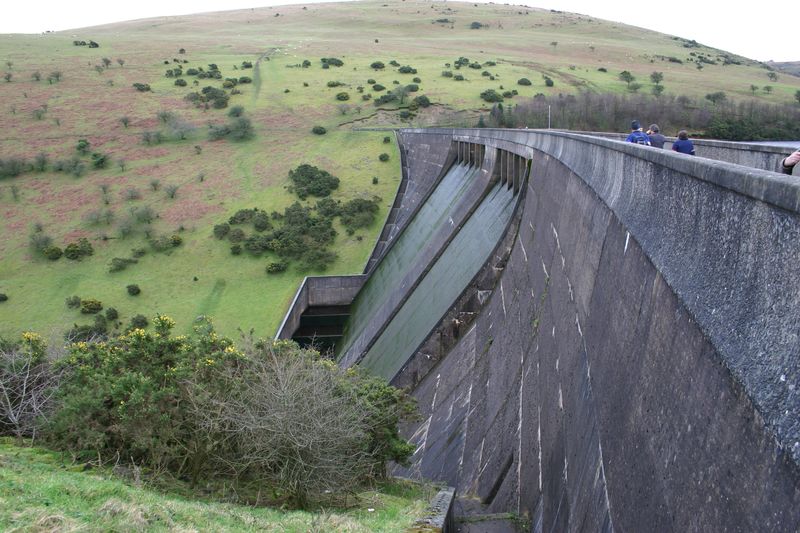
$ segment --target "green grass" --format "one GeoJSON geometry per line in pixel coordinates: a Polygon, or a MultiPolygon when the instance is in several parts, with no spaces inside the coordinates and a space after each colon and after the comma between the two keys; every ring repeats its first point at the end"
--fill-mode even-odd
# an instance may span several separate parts
{"type": "Polygon", "coordinates": [[[663,71],[665,93],[702,99],[708,93],[724,89],[730,99],[790,103],[800,80],[784,74],[771,83],[761,65],[744,59],[741,66],[706,65],[700,72],[688,61],[690,52],[718,53],[710,49],[688,49],[670,36],[573,14],[493,4],[432,3],[410,0],[402,3],[374,1],[267,8],[123,23],[46,35],[0,35],[0,59],[13,61],[13,82],[0,82],[0,155],[32,158],[41,151],[56,159],[72,156],[77,139],[87,138],[94,148],[128,162],[124,173],[116,165],[75,178],[50,172],[0,180],[0,291],[10,298],[0,305],[0,335],[15,336],[27,329],[57,334],[87,319],[63,306],[64,298],[77,294],[119,309],[123,323],[135,314],[169,313],[186,332],[197,314],[211,314],[222,334],[234,335],[237,327],[272,336],[304,274],[293,267],[281,275],[267,276],[264,268],[274,257],[232,257],[227,243],[213,239],[211,229],[238,209],[254,207],[279,211],[296,199],[286,189],[288,171],[302,163],[317,165],[342,179],[334,198],[345,201],[360,195],[382,197],[381,211],[374,225],[349,237],[341,230],[334,247],[340,258],[326,274],[361,273],[401,180],[397,147],[381,143],[386,132],[353,131],[356,127],[472,124],[490,108],[478,95],[488,88],[520,91],[507,105],[514,105],[539,93],[555,96],[580,90],[625,93],[618,72],[629,69],[649,94],[651,71],[663,71]],[[208,124],[227,121],[226,110],[197,110],[182,99],[185,94],[220,82],[204,80],[181,89],[163,74],[175,58],[189,60],[184,69],[218,63],[224,77],[255,76],[255,69],[233,70],[245,60],[255,62],[269,51],[258,67],[258,83],[241,86],[229,104],[243,106],[256,127],[257,137],[245,143],[209,142],[205,132],[208,124]],[[168,256],[151,253],[122,273],[108,274],[107,266],[112,257],[129,257],[131,249],[147,246],[141,232],[125,240],[117,238],[117,225],[89,227],[81,221],[89,210],[111,208],[120,220],[132,205],[150,205],[161,217],[152,225],[155,233],[172,233],[183,227],[184,244],[168,256]],[[404,122],[398,119],[395,104],[380,112],[356,90],[358,86],[377,97],[366,82],[370,77],[392,90],[394,79],[408,85],[415,76],[421,78],[420,91],[436,104],[404,122]],[[60,246],[85,235],[95,245],[96,255],[76,264],[63,259],[53,263],[33,257],[28,247],[29,232],[38,221],[60,246]],[[198,127],[188,140],[145,147],[140,133],[157,128],[156,112],[170,110],[198,127]],[[148,189],[150,179],[181,186],[174,201],[148,189]],[[37,69],[46,77],[53,69],[64,72],[61,83],[33,82],[29,75],[37,69]],[[456,70],[451,66],[459,56],[497,65],[456,70]],[[346,65],[322,70],[320,57],[340,57],[346,65]],[[392,59],[419,70],[416,75],[402,74],[388,64],[392,59]],[[343,90],[352,95],[344,116],[334,95],[343,90]],[[142,190],[143,200],[128,202],[122,197],[129,186],[142,190]],[[75,38],[100,42],[98,50],[72,46],[75,38]],[[137,282],[144,292],[137,298],[128,297],[123,287],[137,282]],[[112,67],[100,74],[93,69],[103,56],[113,59],[112,67]],[[130,87],[133,82],[149,83],[154,91],[142,94],[130,87]],[[466,76],[462,83],[440,76],[444,69],[466,76]],[[751,95],[750,86],[773,85],[773,92],[751,95]],[[100,185],[110,187],[110,205],[103,204],[100,185]],[[377,72],[368,67],[375,60],[384,61],[387,69],[377,72]],[[33,110],[47,104],[43,120],[34,120],[33,110]],[[482,30],[468,29],[472,20],[490,24],[482,30]],[[329,131],[321,137],[310,133],[315,124],[329,131]],[[534,83],[526,88],[515,83],[524,76],[534,83]],[[682,58],[683,65],[665,61],[661,56],[682,58]],[[389,163],[378,162],[380,152],[390,153],[389,163]],[[123,115],[132,119],[127,129],[118,122],[123,115]],[[553,78],[555,87],[546,88],[543,75],[553,78]],[[455,21],[452,25],[433,23],[440,17],[455,21]],[[19,201],[12,198],[11,185],[19,187],[19,201]],[[305,59],[311,60],[311,68],[295,68],[305,59]],[[327,88],[332,79],[346,86],[327,88]],[[480,76],[485,69],[497,79],[480,76]]]}
{"type": "MultiPolygon", "coordinates": [[[[40,448],[20,447],[0,439],[0,530],[7,531],[247,531],[257,530],[291,532],[325,531],[374,532],[402,532],[424,513],[430,493],[430,488],[395,480],[379,489],[359,494],[357,503],[348,509],[329,509],[316,512],[286,511],[270,508],[225,503],[210,497],[193,498],[187,488],[162,491],[124,481],[114,476],[106,469],[84,470],[83,466],[63,462],[61,455],[40,448]]],[[[234,498],[237,494],[228,489],[226,499],[234,498]]]]}

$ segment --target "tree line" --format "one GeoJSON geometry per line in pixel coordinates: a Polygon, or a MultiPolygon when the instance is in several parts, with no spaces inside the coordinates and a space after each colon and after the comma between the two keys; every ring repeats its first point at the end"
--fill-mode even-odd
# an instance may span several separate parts
{"type": "Polygon", "coordinates": [[[701,100],[683,96],[661,96],[605,94],[582,92],[575,95],[560,94],[552,98],[541,94],[512,106],[495,105],[487,117],[481,117],[481,125],[496,127],[510,127],[547,128],[549,111],[550,127],[583,131],[627,131],[630,120],[637,119],[643,124],[658,123],[662,132],[673,135],[681,129],[689,130],[693,136],[736,141],[750,141],[800,139],[800,106],[762,103],[753,101],[730,101],[723,94],[712,93],[701,100]]]}

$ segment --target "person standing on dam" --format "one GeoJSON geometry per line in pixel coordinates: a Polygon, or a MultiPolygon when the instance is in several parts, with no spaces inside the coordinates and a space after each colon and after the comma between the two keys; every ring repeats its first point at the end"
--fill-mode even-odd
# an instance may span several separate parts
{"type": "Polygon", "coordinates": [[[666,137],[660,133],[660,127],[656,124],[651,124],[647,132],[646,133],[650,140],[651,146],[662,149],[666,140],[666,137]]]}
{"type": "Polygon", "coordinates": [[[791,154],[785,158],[781,162],[781,172],[785,174],[791,175],[795,167],[800,160],[800,149],[797,149],[791,154]]]}
{"type": "Polygon", "coordinates": [[[686,130],[680,130],[678,134],[678,139],[673,143],[672,148],[673,151],[690,155],[695,155],[695,150],[692,141],[688,139],[688,134],[686,130]]]}
{"type": "Polygon", "coordinates": [[[642,130],[642,128],[638,120],[633,120],[631,124],[631,132],[627,138],[626,137],[626,142],[651,146],[650,138],[642,130]]]}

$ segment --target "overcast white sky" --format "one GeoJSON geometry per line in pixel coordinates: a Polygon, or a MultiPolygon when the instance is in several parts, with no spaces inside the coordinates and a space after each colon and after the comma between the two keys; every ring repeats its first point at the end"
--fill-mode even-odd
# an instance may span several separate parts
{"type": "MultiPolygon", "coordinates": [[[[800,4],[795,0],[767,0],[762,3],[749,0],[739,2],[715,0],[532,0],[524,3],[529,6],[576,12],[642,27],[696,40],[704,44],[759,60],[800,61],[800,38],[797,33],[800,4]]],[[[290,0],[6,0],[0,20],[0,33],[36,33],[48,30],[61,30],[141,18],[274,5],[305,4],[331,0],[294,1],[290,0]]],[[[488,0],[470,0],[487,4],[488,0]]]]}

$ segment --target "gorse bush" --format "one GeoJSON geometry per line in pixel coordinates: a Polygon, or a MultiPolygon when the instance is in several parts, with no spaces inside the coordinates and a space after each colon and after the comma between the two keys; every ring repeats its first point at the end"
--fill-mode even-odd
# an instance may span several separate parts
{"type": "Polygon", "coordinates": [[[503,101],[503,96],[499,93],[493,89],[489,89],[483,92],[479,95],[484,101],[492,103],[501,102],[503,101]]]}
{"type": "Polygon", "coordinates": [[[323,197],[328,195],[339,186],[339,179],[328,172],[311,165],[306,164],[302,164],[289,172],[289,178],[292,182],[294,191],[301,199],[311,196],[323,197]]]}
{"type": "MultiPolygon", "coordinates": [[[[68,355],[46,369],[61,373],[54,396],[57,408],[42,426],[43,436],[50,445],[84,459],[130,462],[153,470],[168,471],[178,477],[189,477],[194,484],[209,477],[230,476],[234,482],[268,481],[276,496],[302,508],[327,491],[352,492],[371,480],[385,476],[388,460],[405,464],[415,448],[399,436],[398,425],[413,415],[414,403],[404,392],[356,369],[343,370],[314,351],[301,349],[289,341],[272,342],[246,339],[241,349],[215,332],[208,319],[199,319],[191,336],[172,336],[173,321],[164,315],[153,318],[153,332],[134,326],[126,334],[103,342],[78,342],[70,346],[68,355]]],[[[40,343],[30,360],[44,360],[40,343]]],[[[4,433],[14,430],[7,424],[1,425],[4,433]]]]}
{"type": "Polygon", "coordinates": [[[90,242],[85,238],[81,238],[75,243],[70,243],[65,247],[63,252],[65,257],[72,260],[80,260],[85,257],[93,255],[94,250],[90,242]]]}
{"type": "Polygon", "coordinates": [[[371,226],[374,222],[379,210],[379,204],[380,198],[376,197],[371,199],[355,198],[343,204],[340,209],[342,224],[346,227],[349,234],[353,233],[358,229],[371,226]]]}
{"type": "Polygon", "coordinates": [[[102,302],[98,300],[89,298],[91,299],[81,299],[80,309],[81,313],[86,314],[94,314],[100,312],[103,308],[102,302]]]}

